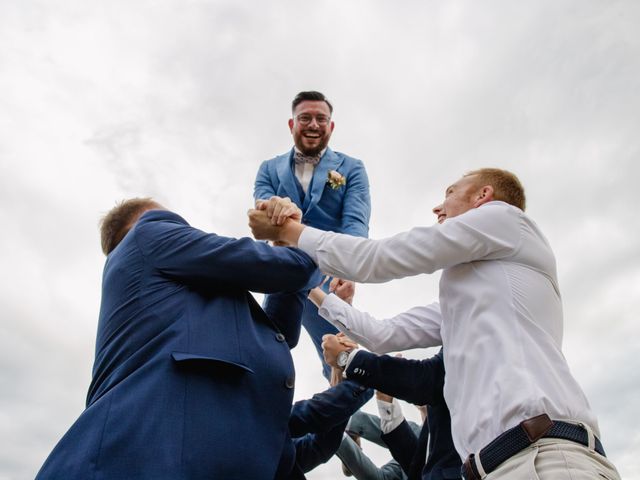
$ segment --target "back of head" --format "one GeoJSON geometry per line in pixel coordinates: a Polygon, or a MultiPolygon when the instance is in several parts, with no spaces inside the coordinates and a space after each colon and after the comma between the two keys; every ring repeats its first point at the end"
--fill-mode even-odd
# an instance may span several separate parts
{"type": "Polygon", "coordinates": [[[524,211],[526,206],[526,200],[523,186],[516,175],[508,171],[495,168],[482,168],[480,169],[471,171],[466,173],[463,177],[477,176],[478,184],[483,185],[491,185],[494,190],[493,199],[505,202],[519,208],[524,211]]]}
{"type": "Polygon", "coordinates": [[[325,96],[325,95],[320,92],[314,91],[303,91],[296,95],[292,102],[292,113],[298,105],[304,101],[324,101],[328,105],[330,113],[333,114],[333,106],[325,96]]]}
{"type": "Polygon", "coordinates": [[[102,218],[100,223],[101,245],[103,253],[107,255],[112,252],[143,213],[149,210],[162,208],[161,206],[151,198],[134,198],[119,202],[102,218]]]}

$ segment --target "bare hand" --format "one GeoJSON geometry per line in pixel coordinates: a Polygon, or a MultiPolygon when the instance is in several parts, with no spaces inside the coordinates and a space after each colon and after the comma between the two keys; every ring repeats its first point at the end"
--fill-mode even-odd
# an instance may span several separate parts
{"type": "Polygon", "coordinates": [[[355,292],[355,282],[338,278],[333,278],[331,282],[330,281],[329,291],[334,293],[340,298],[344,301],[351,305],[352,303],[355,292]]]}
{"type": "Polygon", "coordinates": [[[344,333],[340,332],[336,334],[336,336],[339,342],[346,347],[350,349],[355,349],[359,347],[358,343],[354,341],[344,333]]]}
{"type": "Polygon", "coordinates": [[[256,203],[256,209],[266,211],[267,215],[271,220],[272,225],[283,225],[287,218],[291,218],[295,221],[300,222],[302,217],[302,213],[298,206],[287,197],[282,198],[277,196],[273,196],[268,200],[261,200],[256,203]]]}
{"type": "Polygon", "coordinates": [[[252,209],[248,211],[249,222],[249,226],[255,239],[260,240],[272,240],[279,244],[279,236],[281,227],[273,225],[265,210],[252,209]]]}

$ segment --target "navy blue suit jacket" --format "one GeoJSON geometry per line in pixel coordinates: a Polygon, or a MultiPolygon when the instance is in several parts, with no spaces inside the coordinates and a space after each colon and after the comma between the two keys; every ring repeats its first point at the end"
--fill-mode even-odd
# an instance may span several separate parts
{"type": "Polygon", "coordinates": [[[441,351],[435,356],[425,360],[415,360],[393,357],[386,355],[379,356],[369,352],[361,351],[354,356],[346,372],[348,378],[392,396],[414,404],[428,406],[428,418],[423,427],[420,438],[416,437],[406,421],[393,431],[383,437],[393,456],[411,480],[421,478],[425,480],[456,479],[460,478],[461,459],[455,449],[451,435],[451,422],[449,410],[444,400],[443,393],[445,370],[441,351]],[[426,459],[419,451],[420,439],[425,446],[428,435],[430,438],[429,451],[426,459]]]}
{"type": "Polygon", "coordinates": [[[371,210],[368,178],[362,161],[327,148],[315,170],[306,196],[295,175],[292,161],[294,149],[284,154],[263,162],[258,170],[254,190],[255,200],[268,199],[272,196],[288,197],[301,208],[303,214],[302,223],[316,228],[363,237],[368,237],[368,226],[371,210]],[[345,176],[346,184],[334,190],[327,183],[329,170],[334,170],[345,176]]]}
{"type": "Polygon", "coordinates": [[[321,277],[311,259],[298,249],[269,247],[266,243],[207,234],[189,226],[180,216],[167,211],[155,210],[145,213],[105,261],[93,376],[85,410],[57,445],[38,474],[38,479],[174,479],[273,479],[283,452],[292,452],[287,434],[293,394],[294,368],[289,349],[296,343],[300,332],[300,315],[307,289],[317,284],[321,277]],[[248,291],[286,294],[270,296],[263,312],[248,291]]]}

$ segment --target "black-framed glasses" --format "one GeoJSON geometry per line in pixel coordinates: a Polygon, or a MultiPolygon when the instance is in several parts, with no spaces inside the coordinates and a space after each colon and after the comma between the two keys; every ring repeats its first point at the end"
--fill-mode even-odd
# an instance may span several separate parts
{"type": "Polygon", "coordinates": [[[330,122],[330,117],[322,114],[314,116],[309,114],[301,114],[296,117],[296,120],[302,125],[308,125],[315,119],[317,124],[323,126],[321,125],[326,125],[330,122]]]}

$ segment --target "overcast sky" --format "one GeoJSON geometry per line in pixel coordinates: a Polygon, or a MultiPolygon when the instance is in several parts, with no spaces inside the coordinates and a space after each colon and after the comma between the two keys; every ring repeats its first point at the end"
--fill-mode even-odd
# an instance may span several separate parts
{"type": "MultiPolygon", "coordinates": [[[[151,195],[203,230],[234,236],[248,235],[245,212],[251,206],[254,175],[261,161],[288,150],[292,143],[287,124],[291,99],[299,90],[316,89],[325,93],[335,105],[332,148],[365,161],[372,187],[371,237],[383,237],[419,224],[433,224],[431,208],[442,200],[444,188],[467,170],[488,165],[510,169],[519,175],[528,193],[528,212],[546,233],[556,253],[565,310],[564,354],[598,415],[604,447],[626,480],[640,479],[640,327],[640,217],[637,212],[640,151],[640,3],[634,0],[434,1],[337,0],[333,1],[139,0],[3,0],[0,5],[0,260],[2,271],[0,338],[0,479],[32,479],[51,449],[83,409],[92,366],[103,257],[99,249],[98,220],[118,199],[151,195]]],[[[374,286],[359,286],[355,305],[377,316],[390,315],[436,298],[438,276],[422,276],[374,286]]],[[[325,388],[315,355],[306,336],[294,355],[298,370],[297,399],[325,388]]],[[[311,480],[342,478],[335,459],[308,475],[311,480]]],[[[380,464],[388,458],[384,451],[364,446],[380,464]]],[[[428,352],[414,351],[409,355],[419,358],[428,352]]]]}

